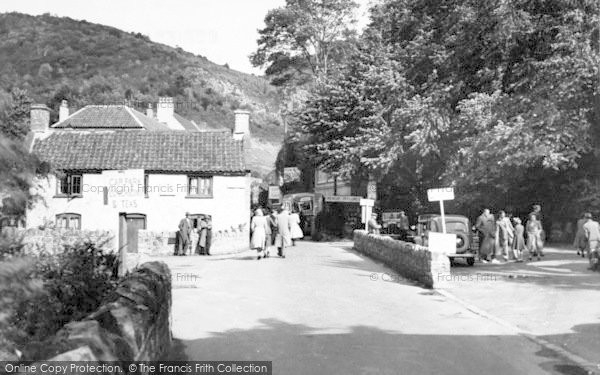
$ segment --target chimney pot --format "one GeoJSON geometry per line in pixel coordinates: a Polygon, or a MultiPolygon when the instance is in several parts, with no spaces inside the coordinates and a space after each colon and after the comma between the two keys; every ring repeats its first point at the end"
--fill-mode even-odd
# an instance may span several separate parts
{"type": "Polygon", "coordinates": [[[146,111],[146,116],[152,118],[154,117],[154,113],[153,108],[151,103],[148,103],[148,105],[146,111]]]}
{"type": "Polygon", "coordinates": [[[46,105],[42,104],[32,104],[30,108],[30,128],[32,132],[37,133],[42,133],[48,131],[49,127],[50,119],[50,110],[46,105]]]}
{"type": "Polygon", "coordinates": [[[65,120],[69,117],[69,111],[68,104],[67,100],[62,100],[61,104],[59,108],[59,122],[61,122],[65,120]]]}

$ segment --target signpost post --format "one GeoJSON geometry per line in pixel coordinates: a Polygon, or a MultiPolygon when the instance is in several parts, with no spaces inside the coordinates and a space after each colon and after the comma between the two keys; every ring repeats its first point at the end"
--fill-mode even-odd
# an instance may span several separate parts
{"type": "Polygon", "coordinates": [[[365,230],[369,231],[368,230],[368,221],[371,215],[372,209],[374,205],[375,201],[372,199],[360,199],[360,201],[362,221],[365,225],[365,230]]]}
{"type": "Polygon", "coordinates": [[[442,233],[429,232],[428,246],[430,251],[439,253],[452,254],[456,253],[456,234],[446,234],[446,228],[444,206],[443,202],[446,200],[454,200],[454,191],[452,187],[448,187],[446,188],[428,189],[428,201],[439,201],[442,226],[442,233]]]}
{"type": "Polygon", "coordinates": [[[448,187],[446,188],[428,189],[427,194],[428,192],[428,199],[431,203],[431,201],[439,201],[440,207],[441,216],[442,224],[442,233],[446,233],[446,226],[445,219],[444,206],[443,202],[446,200],[454,200],[454,191],[452,187],[448,187]]]}

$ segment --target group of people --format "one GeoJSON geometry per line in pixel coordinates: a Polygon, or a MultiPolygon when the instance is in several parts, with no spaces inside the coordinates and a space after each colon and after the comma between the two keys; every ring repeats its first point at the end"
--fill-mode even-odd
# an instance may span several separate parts
{"type": "Polygon", "coordinates": [[[592,251],[600,248],[600,223],[594,219],[591,213],[587,212],[581,215],[583,216],[577,221],[577,230],[574,241],[574,246],[577,251],[577,255],[586,256],[586,251],[589,257],[591,252],[592,251]]]}
{"type": "Polygon", "coordinates": [[[295,241],[304,237],[300,224],[300,217],[298,211],[294,210],[290,213],[289,208],[284,205],[278,210],[270,210],[267,208],[257,208],[252,218],[250,227],[251,231],[251,248],[257,251],[257,259],[265,258],[270,255],[270,247],[275,246],[278,251],[278,256],[285,258],[285,248],[291,245],[295,247],[295,241]]]}
{"type": "Polygon", "coordinates": [[[199,215],[195,226],[194,223],[189,212],[186,212],[185,217],[179,222],[174,255],[184,256],[191,252],[192,242],[191,236],[194,231],[198,234],[198,239],[194,253],[197,255],[210,255],[210,248],[212,233],[212,225],[210,216],[206,215],[199,215]]]}
{"type": "Polygon", "coordinates": [[[490,262],[495,263],[499,263],[501,259],[505,261],[510,261],[523,262],[525,259],[532,260],[535,255],[539,261],[544,255],[543,251],[544,241],[544,233],[542,225],[541,205],[534,205],[533,210],[528,216],[527,222],[524,226],[521,219],[516,217],[509,218],[505,211],[499,211],[497,219],[486,207],[477,219],[475,226],[479,233],[479,256],[481,261],[485,263],[490,262]]]}

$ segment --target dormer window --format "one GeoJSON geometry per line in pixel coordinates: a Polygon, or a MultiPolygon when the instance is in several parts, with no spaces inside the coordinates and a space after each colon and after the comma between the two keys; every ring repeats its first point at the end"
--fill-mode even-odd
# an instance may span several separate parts
{"type": "Polygon", "coordinates": [[[57,196],[65,196],[69,197],[82,195],[82,175],[80,174],[65,173],[63,177],[57,179],[57,196]]]}

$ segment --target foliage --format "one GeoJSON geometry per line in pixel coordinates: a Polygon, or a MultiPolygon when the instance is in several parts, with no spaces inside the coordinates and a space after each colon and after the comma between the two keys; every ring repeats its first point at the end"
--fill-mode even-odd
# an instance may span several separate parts
{"type": "Polygon", "coordinates": [[[54,255],[42,255],[37,258],[18,257],[0,263],[0,285],[5,317],[0,322],[4,335],[2,339],[24,353],[24,359],[42,359],[38,356],[44,351],[44,341],[58,331],[64,324],[81,319],[98,308],[102,301],[109,297],[117,285],[117,256],[102,249],[102,244],[95,244],[88,242],[82,242],[74,245],[66,245],[61,253],[54,255]]]}
{"type": "Polygon", "coordinates": [[[48,164],[42,162],[36,157],[28,152],[21,141],[12,140],[0,134],[0,217],[4,215],[24,215],[26,207],[32,203],[36,198],[37,194],[35,190],[35,176],[45,176],[49,170],[48,164]]]}
{"type": "Polygon", "coordinates": [[[315,90],[305,109],[296,114],[296,129],[307,141],[306,150],[315,161],[326,169],[353,175],[374,174],[389,187],[401,187],[419,207],[425,188],[452,183],[460,192],[463,208],[478,204],[522,204],[523,200],[548,202],[554,211],[561,211],[552,198],[551,191],[569,184],[558,176],[566,172],[576,181],[592,181],[584,176],[596,171],[597,162],[584,163],[598,146],[600,119],[597,78],[600,64],[598,45],[600,10],[597,2],[587,1],[575,2],[564,0],[533,2],[514,0],[490,2],[476,2],[464,0],[445,0],[440,3],[423,0],[387,0],[371,9],[371,23],[362,37],[357,50],[339,75],[329,80],[315,90]],[[550,182],[546,187],[539,181],[550,182]]]}
{"type": "MultiPolygon", "coordinates": [[[[52,109],[51,120],[56,121],[58,117],[58,108],[63,99],[68,100],[71,112],[89,104],[121,104],[126,100],[134,103],[138,110],[144,111],[149,103],[157,103],[159,95],[172,95],[175,101],[183,104],[176,109],[181,115],[213,128],[233,127],[232,104],[244,105],[255,112],[275,112],[279,104],[278,92],[264,78],[246,74],[210,62],[206,58],[150,41],[146,35],[129,33],[111,27],[49,15],[33,16],[16,13],[0,14],[0,86],[8,91],[16,87],[27,90],[33,101],[46,104],[52,109]]],[[[252,129],[254,135],[270,142],[280,142],[282,135],[281,126],[257,115],[253,120],[252,129]]],[[[0,99],[7,94],[0,91],[0,99]]]]}
{"type": "Polygon", "coordinates": [[[10,93],[10,101],[5,104],[5,108],[0,111],[0,134],[11,139],[18,140],[23,140],[29,131],[29,121],[30,107],[32,100],[28,95],[26,91],[14,87],[10,93]]]}
{"type": "Polygon", "coordinates": [[[352,25],[356,22],[354,14],[357,4],[352,0],[286,0],[286,5],[269,11],[265,18],[265,28],[259,30],[260,37],[257,41],[258,47],[257,51],[250,56],[251,61],[254,66],[267,67],[266,75],[270,77],[274,85],[301,85],[311,81],[315,78],[319,79],[328,75],[333,66],[347,56],[353,34],[352,25]]]}

